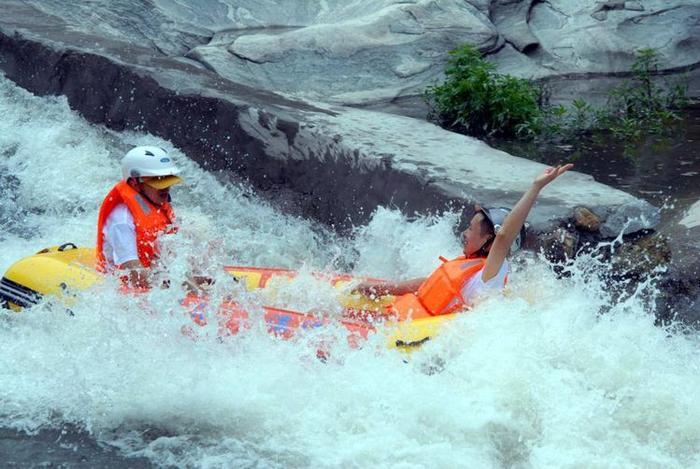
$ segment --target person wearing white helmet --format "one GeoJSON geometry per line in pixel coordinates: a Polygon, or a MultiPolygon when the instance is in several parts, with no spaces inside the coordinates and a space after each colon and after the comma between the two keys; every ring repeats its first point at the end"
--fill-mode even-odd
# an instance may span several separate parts
{"type": "Polygon", "coordinates": [[[159,257],[158,239],[163,233],[175,233],[174,215],[170,202],[170,187],[183,181],[178,175],[180,171],[166,150],[155,146],[139,146],[128,151],[121,161],[123,179],[117,183],[105,198],[100,209],[98,219],[96,256],[98,269],[104,272],[124,270],[123,278],[130,287],[139,288],[150,287],[148,270],[159,257]]]}
{"type": "Polygon", "coordinates": [[[472,305],[476,296],[489,289],[501,288],[506,284],[509,267],[506,258],[511,249],[518,249],[524,240],[524,223],[541,190],[558,177],[572,168],[574,164],[566,164],[547,169],[535,179],[532,185],[511,210],[504,208],[484,208],[477,206],[466,230],[462,233],[463,255],[451,260],[440,257],[443,262],[429,277],[399,282],[378,281],[361,283],[355,290],[366,295],[394,295],[399,296],[389,308],[389,312],[399,319],[417,318],[447,314],[472,305]]]}

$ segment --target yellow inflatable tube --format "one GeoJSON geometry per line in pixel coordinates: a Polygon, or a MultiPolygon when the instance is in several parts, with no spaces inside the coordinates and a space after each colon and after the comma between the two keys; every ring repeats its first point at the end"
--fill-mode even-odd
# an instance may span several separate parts
{"type": "MultiPolygon", "coordinates": [[[[86,289],[102,280],[104,276],[95,270],[95,248],[78,247],[71,243],[44,249],[31,256],[21,259],[10,266],[0,281],[0,301],[15,312],[38,303],[43,296],[63,297],[70,303],[70,292],[86,289]]],[[[439,333],[440,328],[450,321],[455,314],[442,316],[399,322],[385,321],[382,327],[386,330],[386,343],[388,347],[411,351],[439,333]]],[[[299,273],[290,269],[235,266],[225,266],[225,270],[249,290],[264,289],[279,282],[292,281],[299,273]]],[[[339,296],[339,300],[351,317],[356,313],[357,323],[362,323],[362,315],[381,313],[394,298],[389,296],[374,300],[358,294],[345,293],[339,296]]],[[[312,273],[318,279],[329,282],[334,288],[342,289],[347,288],[350,283],[365,279],[342,274],[312,273]]],[[[374,330],[373,322],[366,322],[367,329],[374,330]]]]}

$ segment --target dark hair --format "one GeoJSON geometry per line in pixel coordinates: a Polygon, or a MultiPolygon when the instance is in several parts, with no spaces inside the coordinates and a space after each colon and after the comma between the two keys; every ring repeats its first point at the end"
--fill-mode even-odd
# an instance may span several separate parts
{"type": "Polygon", "coordinates": [[[489,234],[491,237],[478,251],[473,254],[474,257],[487,257],[490,249],[491,244],[495,235],[495,231],[494,227],[486,215],[480,210],[475,213],[481,213],[483,217],[480,223],[480,234],[489,234]]]}
{"type": "MultiPolygon", "coordinates": [[[[484,215],[480,223],[481,234],[488,234],[495,235],[495,231],[494,227],[486,215],[484,215]]],[[[476,213],[482,213],[483,215],[483,212],[480,211],[476,213]]]]}

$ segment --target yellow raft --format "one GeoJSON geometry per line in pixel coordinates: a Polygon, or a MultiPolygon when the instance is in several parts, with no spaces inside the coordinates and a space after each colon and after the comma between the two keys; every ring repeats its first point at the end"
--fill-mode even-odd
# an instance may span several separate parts
{"type": "MultiPolygon", "coordinates": [[[[83,290],[103,280],[103,275],[95,270],[95,248],[79,247],[72,243],[67,243],[44,249],[33,255],[20,259],[9,267],[0,281],[0,301],[4,307],[17,311],[39,303],[44,296],[64,297],[72,291],[83,290]]],[[[343,293],[338,299],[347,313],[339,320],[347,329],[364,337],[377,331],[377,320],[381,318],[381,313],[394,299],[390,296],[375,300],[357,294],[343,293]]],[[[436,335],[444,324],[454,318],[455,314],[401,322],[387,321],[380,327],[386,334],[387,346],[404,349],[415,348],[436,335]]],[[[240,266],[225,266],[224,270],[249,290],[265,289],[298,278],[299,272],[290,269],[240,266]]],[[[273,331],[279,331],[280,324],[294,324],[298,327],[306,327],[309,323],[320,324],[328,321],[318,321],[318,312],[308,313],[288,310],[270,306],[266,307],[265,320],[273,331]]],[[[333,288],[346,289],[353,283],[366,279],[343,274],[313,273],[317,279],[328,282],[333,288]]]]}

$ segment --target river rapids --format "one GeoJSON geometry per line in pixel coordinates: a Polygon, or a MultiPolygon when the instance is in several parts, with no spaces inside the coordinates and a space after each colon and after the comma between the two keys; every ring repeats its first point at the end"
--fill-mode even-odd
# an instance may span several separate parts
{"type": "MultiPolygon", "coordinates": [[[[213,324],[182,334],[192,323],[179,307],[181,288],[155,289],[147,298],[119,295],[113,280],[78,294],[71,309],[49,300],[21,313],[0,312],[0,426],[27,437],[47,429],[80,432],[125,460],[141,458],[156,466],[215,467],[700,467],[700,341],[696,333],[654,326],[655,285],[652,278],[631,293],[615,293],[607,267],[592,253],[564,266],[566,276],[555,275],[553,267],[536,255],[526,254],[515,260],[510,285],[503,296],[488,297],[411,355],[385,347],[380,333],[355,350],[342,339],[342,329],[313,330],[288,342],[268,335],[261,324],[234,337],[220,339],[213,324]],[[323,362],[314,355],[319,341],[331,338],[331,358],[323,362]]],[[[313,222],[286,214],[242,184],[203,170],[169,142],[140,132],[116,133],[90,124],[70,110],[64,98],[35,97],[0,76],[0,267],[3,272],[16,260],[48,246],[71,242],[81,246],[94,246],[97,212],[103,197],[120,177],[119,158],[131,145],[156,144],[173,151],[187,182],[173,190],[173,204],[183,229],[168,242],[169,276],[177,281],[193,269],[217,278],[213,296],[238,295],[256,317],[264,300],[242,290],[220,268],[230,264],[293,267],[303,271],[342,271],[388,278],[410,278],[428,274],[442,256],[458,255],[460,247],[453,229],[459,218],[455,213],[409,219],[391,208],[379,208],[369,223],[341,236],[313,222]]],[[[333,308],[336,293],[305,274],[279,292],[278,305],[296,309],[333,308]]]]}

